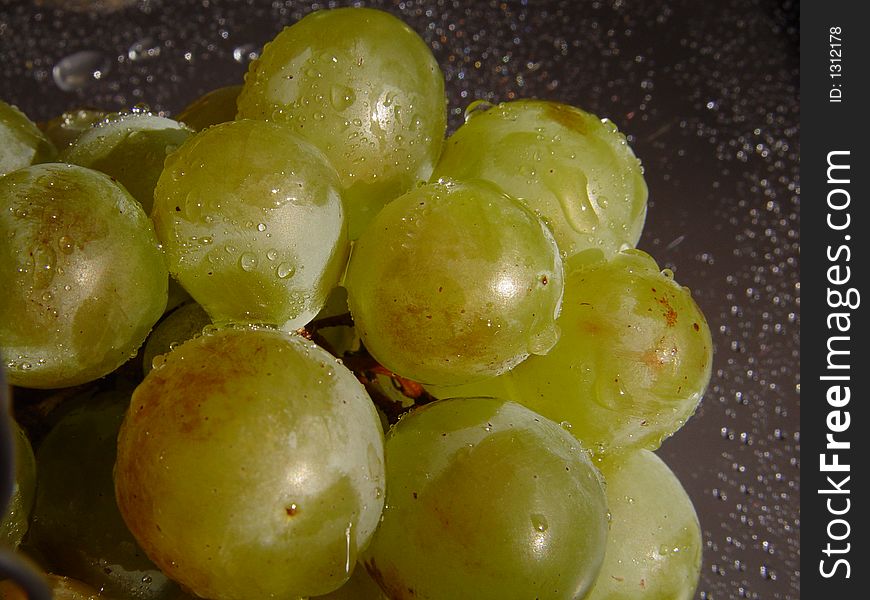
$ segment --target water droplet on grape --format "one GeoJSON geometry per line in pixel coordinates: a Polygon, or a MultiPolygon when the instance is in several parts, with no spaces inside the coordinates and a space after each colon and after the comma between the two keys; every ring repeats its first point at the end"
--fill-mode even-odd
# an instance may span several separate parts
{"type": "Polygon", "coordinates": [[[541,514],[536,513],[531,515],[531,522],[534,529],[539,532],[543,532],[547,531],[548,527],[548,522],[545,516],[541,514]]]}
{"type": "Polygon", "coordinates": [[[240,256],[239,263],[242,269],[246,271],[250,271],[256,268],[258,263],[257,256],[250,252],[245,252],[240,256]]]}
{"type": "Polygon", "coordinates": [[[464,112],[464,119],[466,123],[472,118],[488,110],[493,107],[493,104],[485,100],[476,100],[468,105],[464,112]]]}
{"type": "Polygon", "coordinates": [[[292,264],[288,263],[280,263],[277,267],[276,271],[279,278],[284,279],[291,277],[295,274],[295,268],[292,264]]]}

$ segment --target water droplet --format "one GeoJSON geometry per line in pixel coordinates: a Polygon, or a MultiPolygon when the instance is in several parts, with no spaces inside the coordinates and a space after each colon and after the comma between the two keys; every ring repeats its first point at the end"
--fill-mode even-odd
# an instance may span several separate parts
{"type": "Polygon", "coordinates": [[[548,527],[548,522],[545,516],[539,513],[531,514],[531,522],[534,529],[539,532],[543,532],[547,531],[548,527]]]}
{"type": "Polygon", "coordinates": [[[73,252],[74,244],[73,240],[68,236],[61,236],[58,241],[58,246],[62,253],[66,254],[70,254],[73,252]]]}
{"type": "Polygon", "coordinates": [[[268,250],[266,255],[268,260],[273,261],[277,259],[278,255],[278,251],[274,249],[269,249],[271,250],[268,250]]]}
{"type": "Polygon", "coordinates": [[[267,228],[266,224],[264,223],[259,223],[257,226],[257,230],[260,232],[264,232],[267,228]]]}
{"type": "Polygon", "coordinates": [[[246,271],[250,271],[256,268],[258,263],[258,260],[256,255],[250,252],[244,252],[240,257],[239,263],[242,269],[246,271]]]}
{"type": "Polygon", "coordinates": [[[542,355],[546,354],[555,346],[559,339],[561,334],[559,326],[554,322],[547,326],[543,327],[531,335],[528,344],[528,350],[531,354],[542,355]]]}
{"type": "Polygon", "coordinates": [[[279,278],[284,279],[291,277],[295,274],[295,268],[293,264],[281,262],[277,267],[277,274],[279,278]]]}
{"type": "Polygon", "coordinates": [[[63,91],[75,91],[83,88],[105,77],[109,70],[111,65],[107,57],[97,51],[83,50],[69,55],[59,60],[52,69],[52,76],[56,85],[63,91]]]}
{"type": "Polygon", "coordinates": [[[464,112],[464,119],[467,123],[472,118],[487,111],[488,110],[493,107],[493,104],[485,100],[475,100],[467,106],[464,112]]]}

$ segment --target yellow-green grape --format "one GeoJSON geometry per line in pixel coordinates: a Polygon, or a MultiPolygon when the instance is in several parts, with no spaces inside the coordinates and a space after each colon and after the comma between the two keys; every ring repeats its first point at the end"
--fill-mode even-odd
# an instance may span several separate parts
{"type": "Polygon", "coordinates": [[[36,464],[32,447],[27,435],[16,421],[4,415],[0,415],[0,418],[8,418],[13,433],[15,445],[15,467],[14,484],[11,497],[0,522],[0,547],[15,548],[19,545],[28,529],[31,511],[35,494],[36,482],[36,464]]]}
{"type": "MultiPolygon", "coordinates": [[[[46,574],[45,579],[54,600],[107,600],[106,596],[92,587],[78,580],[65,576],[53,574],[46,574]]],[[[10,580],[0,581],[0,600],[29,600],[26,592],[10,580]]]]}
{"type": "Polygon", "coordinates": [[[105,118],[105,111],[88,108],[82,108],[65,112],[58,116],[40,125],[45,135],[59,150],[63,150],[72,145],[80,135],[105,118]]]}
{"type": "Polygon", "coordinates": [[[435,397],[495,396],[514,400],[551,419],[570,425],[570,431],[597,455],[621,448],[656,448],[686,422],[699,404],[711,376],[712,342],[708,324],[688,289],[675,282],[671,271],[661,271],[651,256],[638,250],[622,251],[607,261],[599,251],[592,250],[576,255],[566,262],[565,291],[562,313],[557,322],[563,335],[547,356],[534,356],[503,377],[458,388],[432,388],[435,397]]]}
{"type": "Polygon", "coordinates": [[[106,175],[75,165],[45,164],[24,168],[0,178],[0,272],[6,290],[0,296],[0,344],[10,383],[24,387],[47,388],[74,386],[109,374],[134,354],[167,305],[167,268],[150,220],[136,201],[106,175]]]}
{"type": "Polygon", "coordinates": [[[607,458],[597,465],[606,481],[606,494],[611,517],[606,554],[600,574],[591,592],[584,600],[692,600],[700,575],[702,552],[702,535],[693,504],[675,475],[659,457],[647,450],[638,450],[607,458]]]}
{"type": "Polygon", "coordinates": [[[196,131],[200,131],[214,125],[234,120],[237,112],[237,99],[242,88],[241,84],[218,88],[207,93],[197,99],[183,110],[176,118],[180,122],[184,123],[196,131]]]}
{"type": "Polygon", "coordinates": [[[155,186],[162,171],[166,157],[183,143],[191,135],[192,130],[179,122],[144,111],[135,111],[111,115],[82,133],[73,144],[60,154],[63,161],[95,169],[109,175],[122,184],[143,207],[146,213],[151,213],[155,186]]]}
{"type": "Polygon", "coordinates": [[[130,401],[131,389],[119,389],[93,395],[89,393],[72,400],[73,404],[48,433],[37,450],[38,482],[29,541],[49,562],[54,571],[69,575],[101,589],[109,596],[134,600],[163,600],[175,593],[177,587],[163,575],[138,546],[122,519],[114,497],[113,472],[118,431],[130,401]]]}
{"type": "Polygon", "coordinates": [[[40,129],[22,112],[18,108],[0,100],[0,175],[35,164],[53,160],[57,154],[56,148],[40,129]]]}
{"type": "Polygon", "coordinates": [[[182,343],[200,334],[205,327],[212,323],[211,319],[202,307],[193,301],[179,307],[166,316],[154,329],[145,344],[142,352],[143,372],[146,376],[153,367],[155,362],[159,363],[166,359],[163,356],[182,343]]]}
{"type": "Polygon", "coordinates": [[[355,245],[345,280],[355,325],[368,351],[387,368],[407,378],[426,383],[452,384],[499,375],[516,365],[531,354],[548,352],[559,336],[555,326],[563,291],[562,263],[555,242],[543,223],[520,203],[487,185],[440,183],[419,187],[386,206],[355,245]]]}
{"type": "Polygon", "coordinates": [[[338,171],[349,212],[349,234],[355,240],[383,205],[428,178],[441,150],[446,128],[446,104],[443,75],[427,44],[402,21],[385,12],[364,8],[346,8],[316,12],[280,32],[263,50],[261,56],[250,65],[238,103],[238,117],[272,120],[286,123],[322,150],[338,171]]]}
{"type": "Polygon", "coordinates": [[[589,248],[599,248],[610,255],[626,246],[634,247],[640,237],[646,214],[647,190],[640,163],[614,124],[569,105],[539,100],[518,100],[500,104],[483,111],[481,104],[469,106],[466,122],[446,141],[444,150],[432,176],[433,180],[444,177],[460,180],[480,178],[494,182],[506,193],[521,200],[544,220],[552,230],[564,257],[589,248]]]}
{"type": "Polygon", "coordinates": [[[390,600],[383,592],[362,564],[358,564],[351,577],[347,582],[338,589],[328,594],[320,596],[313,597],[309,600],[390,600]]]}
{"type": "Polygon", "coordinates": [[[367,545],[382,513],[384,484],[383,435],[373,403],[352,373],[324,350],[299,336],[267,328],[217,328],[174,349],[160,367],[153,369],[136,390],[118,440],[118,454],[115,470],[116,493],[123,517],[140,544],[165,573],[197,595],[214,600],[261,600],[265,598],[292,598],[329,593],[349,579],[359,551],[367,545]]]}
{"type": "Polygon", "coordinates": [[[403,417],[387,436],[386,451],[388,490],[382,521],[362,561],[389,598],[502,600],[544,598],[551,600],[572,600],[583,598],[597,575],[605,553],[607,529],[607,506],[601,478],[579,442],[558,425],[513,402],[476,398],[434,402],[403,417]]]}
{"type": "Polygon", "coordinates": [[[320,310],[344,269],[349,245],[337,176],[320,152],[283,125],[252,120],[242,120],[216,125],[194,136],[169,158],[157,185],[152,219],[168,258],[170,272],[217,323],[227,321],[272,324],[291,330],[303,326],[320,310]]]}

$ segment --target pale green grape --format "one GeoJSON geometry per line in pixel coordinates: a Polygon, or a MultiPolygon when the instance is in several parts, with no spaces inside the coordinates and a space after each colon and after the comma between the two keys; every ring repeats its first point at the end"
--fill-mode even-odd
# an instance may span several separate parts
{"type": "Polygon", "coordinates": [[[607,531],[607,506],[600,476],[576,439],[558,425],[515,403],[477,398],[435,402],[406,415],[389,433],[386,444],[387,496],[382,522],[363,558],[366,568],[390,598],[503,600],[540,598],[573,600],[582,598],[594,581],[604,557],[607,531]]]}
{"type": "Polygon", "coordinates": [[[52,143],[27,116],[16,107],[0,100],[0,175],[35,164],[51,161],[56,157],[57,151],[52,143]]]}
{"type": "Polygon", "coordinates": [[[117,434],[129,403],[132,389],[93,394],[89,394],[70,400],[72,404],[45,437],[37,450],[38,484],[29,541],[49,562],[53,571],[74,577],[103,590],[111,597],[133,600],[156,600],[169,598],[178,588],[163,575],[138,546],[121,518],[115,499],[112,473],[115,459],[117,434]]]}
{"type": "Polygon", "coordinates": [[[82,108],[74,110],[67,111],[45,123],[41,127],[45,135],[60,151],[72,145],[79,136],[106,117],[105,111],[87,108],[82,108]]]}
{"type": "Polygon", "coordinates": [[[166,316],[154,329],[145,344],[142,353],[143,371],[146,375],[152,368],[156,360],[158,364],[164,360],[163,356],[177,346],[201,333],[204,327],[212,323],[211,319],[202,307],[193,301],[179,307],[166,316]]]}
{"type": "Polygon", "coordinates": [[[0,343],[10,382],[25,387],[51,388],[71,386],[105,376],[130,358],[136,351],[166,306],[168,272],[150,221],[134,198],[105,175],[82,167],[57,164],[44,164],[21,169],[0,179],[0,273],[6,289],[0,296],[0,343]]]}
{"type": "Polygon", "coordinates": [[[229,321],[274,324],[290,330],[303,326],[320,310],[344,269],[348,248],[343,208],[336,174],[317,149],[300,138],[284,125],[252,120],[243,120],[216,125],[196,135],[169,157],[156,189],[152,220],[167,253],[171,273],[216,322],[229,321]]]}
{"type": "Polygon", "coordinates": [[[341,586],[351,575],[359,551],[369,542],[382,510],[384,485],[383,436],[374,406],[353,374],[332,356],[304,338],[272,329],[217,328],[174,349],[161,366],[152,370],[136,390],[118,440],[118,455],[115,470],[116,493],[123,517],[142,547],[165,573],[199,596],[216,600],[256,600],[325,594],[341,586]]]}
{"type": "Polygon", "coordinates": [[[604,563],[593,590],[584,600],[691,600],[699,579],[702,554],[702,537],[694,506],[677,478],[663,461],[650,451],[638,450],[607,458],[597,464],[606,482],[607,501],[612,516],[604,563]]]}
{"type": "Polygon", "coordinates": [[[537,217],[515,200],[486,185],[437,183],[419,187],[386,206],[355,245],[345,280],[355,325],[366,347],[379,362],[399,375],[421,382],[452,384],[504,373],[531,354],[549,351],[559,335],[555,327],[563,290],[562,263],[551,234],[537,217]]]}
{"type": "Polygon", "coordinates": [[[111,176],[124,186],[142,205],[146,213],[151,213],[155,187],[164,165],[167,155],[179,147],[191,135],[192,130],[179,122],[143,111],[111,115],[82,133],[73,144],[61,153],[61,159],[67,162],[95,169],[111,176]]]}
{"type": "Polygon", "coordinates": [[[347,582],[338,589],[328,594],[311,598],[311,600],[389,600],[378,585],[371,577],[363,565],[359,564],[347,582]]]}
{"type": "Polygon", "coordinates": [[[639,161],[613,123],[568,105],[543,100],[519,100],[500,104],[483,111],[481,105],[470,107],[467,120],[447,141],[432,178],[483,179],[496,183],[504,192],[521,200],[549,225],[565,257],[589,248],[599,248],[610,255],[625,246],[635,246],[641,234],[646,214],[647,190],[639,161]]]}
{"type": "Polygon", "coordinates": [[[5,415],[0,415],[0,418],[8,418],[14,438],[15,446],[15,472],[14,485],[11,497],[0,522],[0,547],[14,548],[18,546],[27,531],[36,488],[36,464],[32,447],[27,435],[18,423],[5,415]]]}
{"type": "Polygon", "coordinates": [[[251,63],[238,102],[238,117],[272,120],[286,123],[322,150],[338,171],[349,212],[349,234],[355,240],[381,207],[429,176],[441,150],[446,128],[446,104],[443,75],[427,44],[403,22],[386,12],[359,7],[314,12],[286,29],[265,46],[260,57],[251,63]]]}
{"type": "Polygon", "coordinates": [[[553,420],[566,423],[576,437],[597,454],[620,448],[657,448],[663,440],[681,427],[697,408],[711,376],[712,342],[708,324],[688,289],[675,282],[670,271],[660,271],[652,257],[638,250],[623,251],[606,261],[599,251],[592,250],[573,256],[566,264],[565,294],[562,313],[557,322],[563,335],[547,356],[534,356],[500,378],[459,388],[432,388],[435,397],[493,396],[512,399],[553,420]]]}
{"type": "Polygon", "coordinates": [[[197,131],[200,131],[214,125],[234,120],[237,112],[236,101],[243,86],[235,85],[218,88],[207,93],[197,99],[177,115],[176,119],[197,131]]]}

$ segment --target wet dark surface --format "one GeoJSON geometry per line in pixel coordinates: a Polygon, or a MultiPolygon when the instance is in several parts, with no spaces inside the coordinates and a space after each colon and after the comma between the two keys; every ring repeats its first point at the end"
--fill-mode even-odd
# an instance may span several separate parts
{"type": "MultiPolygon", "coordinates": [[[[460,123],[464,107],[474,99],[548,98],[574,104],[617,123],[643,161],[650,190],[650,212],[640,245],[692,289],[711,326],[716,348],[713,379],[698,414],[660,450],[695,500],[707,544],[698,598],[799,599],[799,338],[800,316],[799,250],[798,3],[730,0],[726,2],[554,2],[456,2],[443,1],[365,2],[402,16],[431,46],[446,75],[452,129],[460,123]]],[[[0,2],[0,98],[21,107],[32,119],[43,120],[80,105],[114,109],[141,102],[172,115],[205,91],[240,81],[250,59],[283,25],[292,23],[311,10],[351,3],[105,0],[53,0],[0,2]]]]}

